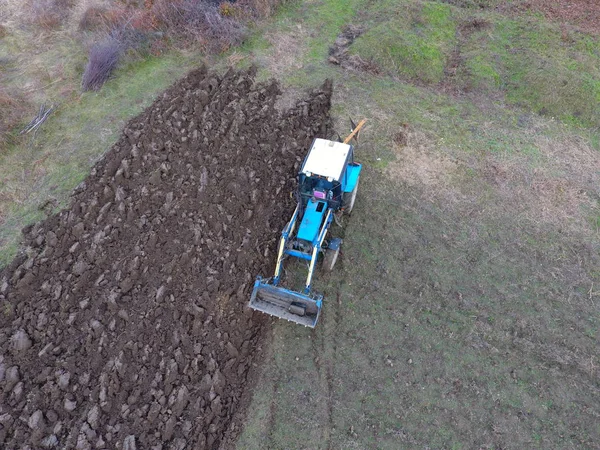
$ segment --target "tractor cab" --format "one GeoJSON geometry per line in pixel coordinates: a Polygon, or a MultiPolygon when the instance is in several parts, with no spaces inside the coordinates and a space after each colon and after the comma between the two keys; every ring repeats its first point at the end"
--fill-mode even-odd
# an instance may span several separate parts
{"type": "Polygon", "coordinates": [[[309,152],[304,161],[299,174],[299,189],[303,199],[314,199],[326,201],[330,207],[336,210],[342,206],[344,189],[348,182],[348,168],[352,168],[354,146],[340,142],[317,138],[313,143],[309,152]]]}
{"type": "Polygon", "coordinates": [[[352,161],[353,147],[348,144],[317,138],[313,143],[299,173],[299,190],[303,205],[305,205],[297,236],[298,240],[307,241],[313,246],[316,242],[324,219],[329,211],[335,212],[341,208],[343,203],[343,182],[347,181],[345,174],[349,165],[352,161]]]}

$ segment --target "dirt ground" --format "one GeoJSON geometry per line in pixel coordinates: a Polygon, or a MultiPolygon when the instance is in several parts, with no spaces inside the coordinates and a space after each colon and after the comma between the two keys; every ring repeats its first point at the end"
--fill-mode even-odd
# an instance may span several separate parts
{"type": "Polygon", "coordinates": [[[544,0],[526,0],[523,5],[519,5],[519,9],[524,9],[541,11],[546,17],[552,20],[569,23],[576,26],[589,33],[600,34],[600,3],[596,0],[556,0],[552,1],[544,0]]]}
{"type": "Polygon", "coordinates": [[[265,317],[254,315],[245,307],[255,275],[269,271],[278,235],[286,219],[295,172],[312,138],[328,131],[331,87],[328,83],[282,114],[274,106],[280,92],[276,83],[254,84],[254,70],[217,75],[200,68],[169,89],[147,110],[128,124],[118,142],[92,170],[90,175],[76,190],[69,208],[25,230],[26,250],[0,274],[0,446],[4,449],[74,448],[151,449],[217,448],[235,437],[239,426],[232,419],[244,401],[243,393],[262,333],[265,317]]]}

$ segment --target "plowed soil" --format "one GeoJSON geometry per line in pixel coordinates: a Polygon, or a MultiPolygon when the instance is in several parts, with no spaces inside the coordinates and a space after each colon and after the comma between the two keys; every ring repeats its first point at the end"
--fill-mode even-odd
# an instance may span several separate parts
{"type": "Polygon", "coordinates": [[[0,274],[0,447],[4,449],[30,448],[191,449],[218,448],[232,432],[232,417],[239,407],[264,325],[264,317],[252,314],[246,306],[255,275],[271,272],[277,238],[292,209],[289,192],[293,190],[297,168],[313,138],[328,134],[331,87],[328,83],[285,113],[276,112],[275,103],[280,92],[276,82],[255,85],[253,70],[216,75],[200,68],[164,93],[149,109],[128,124],[119,140],[74,194],[71,207],[25,230],[26,251],[0,274]]]}

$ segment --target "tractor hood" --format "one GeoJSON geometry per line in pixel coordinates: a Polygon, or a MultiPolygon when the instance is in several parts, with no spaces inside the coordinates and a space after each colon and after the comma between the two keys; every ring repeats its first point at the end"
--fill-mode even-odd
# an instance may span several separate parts
{"type": "Polygon", "coordinates": [[[306,207],[298,232],[298,238],[304,240],[314,243],[314,241],[317,237],[321,227],[325,213],[327,212],[327,203],[323,201],[309,201],[306,207]]]}

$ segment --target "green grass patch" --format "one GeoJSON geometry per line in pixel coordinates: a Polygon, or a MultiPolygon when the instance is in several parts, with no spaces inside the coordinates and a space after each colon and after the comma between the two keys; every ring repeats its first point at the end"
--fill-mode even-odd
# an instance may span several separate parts
{"type": "Polygon", "coordinates": [[[428,1],[385,1],[372,3],[355,22],[366,26],[368,30],[351,45],[350,52],[374,63],[386,73],[426,84],[436,84],[445,79],[469,91],[481,91],[504,97],[508,103],[536,113],[553,117],[577,126],[593,126],[600,123],[600,42],[597,38],[573,31],[566,34],[559,26],[533,14],[521,18],[501,16],[492,9],[482,9],[474,13],[471,2],[462,2],[450,4],[428,1]],[[455,71],[457,76],[448,78],[446,74],[455,71]]]}
{"type": "Polygon", "coordinates": [[[510,19],[490,14],[487,18],[488,26],[469,35],[462,47],[462,53],[465,59],[465,83],[480,89],[503,92],[508,102],[544,115],[551,116],[576,125],[592,125],[600,123],[600,110],[598,104],[600,97],[600,55],[597,50],[599,45],[598,39],[572,32],[567,39],[557,26],[538,19],[510,19]]]}
{"type": "Polygon", "coordinates": [[[365,0],[334,0],[332,1],[321,1],[315,12],[313,9],[308,13],[305,12],[305,20],[302,25],[312,30],[318,30],[311,40],[307,57],[314,61],[322,61],[326,56],[329,48],[342,28],[352,20],[360,9],[367,3],[365,0]]]}
{"type": "Polygon", "coordinates": [[[0,228],[0,268],[10,263],[19,250],[20,238],[20,230],[28,224],[35,222],[44,218],[45,214],[38,208],[33,208],[26,205],[14,205],[7,211],[5,221],[0,228]]]}
{"type": "Polygon", "coordinates": [[[355,41],[351,47],[351,52],[365,59],[372,61],[387,72],[410,79],[430,83],[437,83],[443,80],[446,63],[455,44],[457,24],[449,5],[430,2],[423,3],[413,2],[389,2],[381,2],[368,13],[384,21],[373,26],[355,41]]]}

